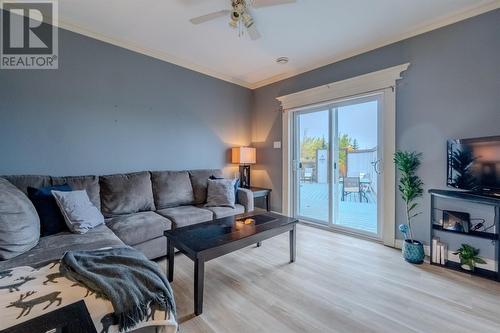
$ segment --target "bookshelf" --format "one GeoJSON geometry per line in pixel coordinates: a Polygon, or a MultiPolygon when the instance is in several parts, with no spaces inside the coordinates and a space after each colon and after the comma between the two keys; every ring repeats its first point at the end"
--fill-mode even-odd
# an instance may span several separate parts
{"type": "Polygon", "coordinates": [[[462,269],[460,263],[448,260],[444,265],[432,261],[433,255],[433,250],[432,241],[436,236],[437,233],[445,233],[451,237],[457,236],[466,237],[471,237],[494,243],[495,260],[498,264],[500,256],[500,240],[499,236],[500,228],[500,197],[486,196],[479,195],[474,193],[448,190],[431,189],[429,192],[431,197],[430,228],[430,261],[432,265],[440,266],[446,268],[471,274],[498,281],[500,281],[500,271],[497,263],[497,270],[495,271],[481,268],[477,268],[473,271],[466,270],[462,269]],[[462,201],[480,204],[490,206],[494,208],[494,232],[473,231],[466,233],[451,230],[443,229],[441,225],[434,223],[433,218],[436,207],[436,198],[442,198],[462,201]]]}

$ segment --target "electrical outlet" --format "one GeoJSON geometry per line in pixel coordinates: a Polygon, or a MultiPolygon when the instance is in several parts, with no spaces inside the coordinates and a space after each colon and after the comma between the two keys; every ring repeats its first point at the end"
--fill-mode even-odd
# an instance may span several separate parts
{"type": "Polygon", "coordinates": [[[281,141],[274,141],[273,146],[273,148],[278,149],[282,148],[281,147],[281,141]]]}

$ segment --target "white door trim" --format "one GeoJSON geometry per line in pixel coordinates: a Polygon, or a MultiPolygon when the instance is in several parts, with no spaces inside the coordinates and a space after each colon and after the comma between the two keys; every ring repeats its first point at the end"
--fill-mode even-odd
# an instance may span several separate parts
{"type": "Polygon", "coordinates": [[[292,170],[293,148],[291,140],[293,117],[291,113],[310,106],[336,101],[374,92],[379,92],[383,93],[382,131],[383,135],[383,154],[382,165],[384,176],[382,207],[382,238],[384,245],[395,247],[395,212],[396,174],[393,159],[396,147],[395,137],[396,129],[396,81],[402,78],[401,74],[411,65],[407,63],[400,65],[366,74],[280,97],[277,98],[283,110],[282,125],[283,130],[282,147],[283,186],[282,201],[283,213],[289,216],[292,212],[292,190],[293,174],[292,170]]]}

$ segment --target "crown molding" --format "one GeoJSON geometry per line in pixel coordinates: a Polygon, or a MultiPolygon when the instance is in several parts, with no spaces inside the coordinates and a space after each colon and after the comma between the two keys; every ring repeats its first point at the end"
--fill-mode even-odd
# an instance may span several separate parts
{"type": "Polygon", "coordinates": [[[252,84],[227,75],[219,73],[201,65],[178,58],[168,53],[142,47],[136,44],[119,39],[110,37],[84,28],[64,20],[58,20],[55,24],[57,27],[85,36],[110,44],[136,52],[144,55],[170,63],[196,72],[234,84],[250,89],[252,84]]]}
{"type": "Polygon", "coordinates": [[[431,31],[484,13],[490,11],[500,8],[500,0],[495,0],[487,4],[471,6],[467,8],[428,22],[422,24],[405,33],[400,34],[389,39],[380,40],[363,48],[347,52],[332,58],[327,58],[311,65],[284,73],[253,83],[220,73],[202,65],[181,59],[168,53],[146,48],[120,39],[110,37],[100,33],[86,29],[67,21],[61,20],[57,21],[55,25],[63,29],[73,32],[120,47],[158,59],[191,70],[228,82],[250,89],[255,89],[322,67],[393,43],[431,31]]]}
{"type": "Polygon", "coordinates": [[[406,32],[393,37],[389,39],[380,40],[362,48],[344,53],[338,56],[332,58],[328,58],[306,67],[301,68],[277,75],[250,85],[250,89],[256,89],[296,76],[325,66],[362,54],[391,44],[443,27],[496,9],[500,8],[500,0],[496,0],[491,3],[470,7],[422,24],[406,32]]]}

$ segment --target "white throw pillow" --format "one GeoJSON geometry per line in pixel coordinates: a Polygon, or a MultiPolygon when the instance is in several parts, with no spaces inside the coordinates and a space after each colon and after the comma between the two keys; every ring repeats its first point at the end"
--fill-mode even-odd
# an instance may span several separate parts
{"type": "Polygon", "coordinates": [[[55,198],[56,202],[60,209],[67,225],[70,230],[75,233],[84,234],[90,229],[104,223],[104,218],[100,211],[91,202],[86,191],[85,190],[73,191],[55,191],[51,191],[55,198]]]}

